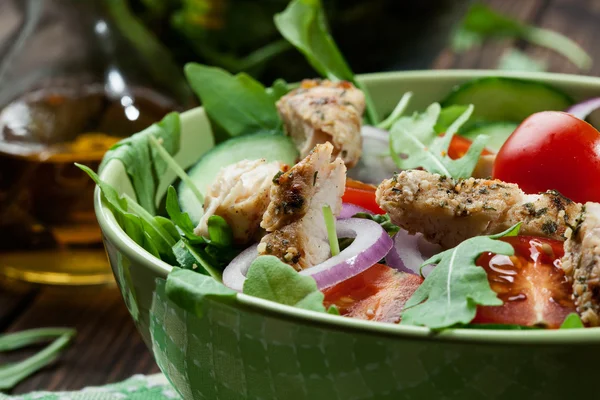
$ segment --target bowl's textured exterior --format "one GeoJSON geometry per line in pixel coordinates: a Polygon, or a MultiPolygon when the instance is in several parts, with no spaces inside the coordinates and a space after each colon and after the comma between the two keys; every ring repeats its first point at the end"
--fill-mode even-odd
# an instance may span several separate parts
{"type": "MultiPolygon", "coordinates": [[[[164,292],[164,280],[171,267],[147,253],[126,236],[96,192],[95,205],[110,262],[127,306],[142,336],[152,350],[160,368],[185,399],[469,399],[571,399],[585,394],[598,399],[598,361],[600,357],[600,329],[549,331],[508,331],[460,330],[435,334],[421,328],[381,324],[310,312],[240,295],[234,304],[224,304],[214,300],[206,300],[201,313],[192,314],[180,309],[167,299],[164,292]]],[[[410,112],[442,99],[454,85],[479,76],[499,74],[543,81],[563,90],[577,100],[600,95],[600,78],[547,74],[522,74],[479,71],[430,71],[370,75],[362,77],[381,112],[389,112],[403,93],[410,90],[416,94],[410,112]]],[[[212,145],[210,126],[202,109],[196,109],[183,114],[181,150],[175,158],[186,168],[212,145]]],[[[101,177],[120,191],[133,195],[131,185],[120,162],[112,161],[102,172],[101,177]]],[[[175,176],[168,172],[162,179],[158,199],[175,176]]]]}

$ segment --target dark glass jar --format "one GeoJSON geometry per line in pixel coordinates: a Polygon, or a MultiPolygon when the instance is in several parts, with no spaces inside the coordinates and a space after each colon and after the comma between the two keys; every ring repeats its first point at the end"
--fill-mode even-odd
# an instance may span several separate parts
{"type": "Polygon", "coordinates": [[[14,278],[43,283],[68,284],[94,284],[112,280],[92,206],[93,184],[73,163],[78,162],[96,169],[105,151],[120,139],[141,130],[171,111],[184,109],[193,105],[193,99],[179,67],[172,62],[169,54],[135,18],[122,0],[16,0],[3,4],[2,18],[21,20],[20,24],[0,49],[0,274],[14,278]]]}

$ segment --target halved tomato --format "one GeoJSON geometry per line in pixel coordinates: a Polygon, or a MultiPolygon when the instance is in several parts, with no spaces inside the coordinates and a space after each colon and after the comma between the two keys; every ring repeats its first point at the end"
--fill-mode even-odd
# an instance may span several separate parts
{"type": "Polygon", "coordinates": [[[333,305],[337,305],[341,315],[361,319],[395,323],[400,322],[400,315],[405,303],[413,294],[424,280],[419,276],[401,272],[382,264],[376,264],[361,273],[334,286],[323,291],[325,295],[324,303],[327,308],[333,305]]]}
{"type": "Polygon", "coordinates": [[[360,181],[347,178],[345,191],[342,197],[343,202],[357,205],[377,214],[385,214],[385,212],[380,209],[376,201],[375,193],[377,188],[375,186],[361,182],[360,181]]]}
{"type": "Polygon", "coordinates": [[[490,253],[482,254],[476,262],[486,270],[491,288],[497,293],[499,298],[505,303],[501,306],[479,306],[473,323],[512,324],[527,326],[541,326],[549,328],[558,328],[569,313],[575,312],[575,306],[572,297],[572,286],[568,283],[560,263],[564,253],[562,241],[528,236],[517,236],[500,239],[512,245],[516,253],[512,257],[490,253]]]}

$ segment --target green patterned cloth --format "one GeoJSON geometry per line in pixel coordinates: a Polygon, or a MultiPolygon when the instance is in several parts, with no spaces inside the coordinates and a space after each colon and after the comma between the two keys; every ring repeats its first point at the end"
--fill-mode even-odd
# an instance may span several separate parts
{"type": "Polygon", "coordinates": [[[174,389],[170,386],[163,374],[156,374],[147,376],[141,375],[135,375],[125,381],[100,387],[93,387],[85,388],[79,391],[71,392],[35,392],[23,395],[11,396],[4,395],[0,392],[0,400],[180,400],[181,398],[174,389]]]}

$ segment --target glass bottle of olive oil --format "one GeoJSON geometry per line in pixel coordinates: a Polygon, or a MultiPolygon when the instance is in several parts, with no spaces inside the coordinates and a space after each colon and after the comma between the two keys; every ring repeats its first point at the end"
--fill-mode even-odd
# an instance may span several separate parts
{"type": "Polygon", "coordinates": [[[104,152],[120,139],[143,129],[169,112],[190,107],[193,101],[179,68],[171,62],[168,54],[131,14],[122,0],[18,0],[3,5],[0,20],[21,20],[20,26],[0,44],[0,275],[37,283],[77,285],[106,283],[112,279],[103,247],[101,233],[95,219],[92,201],[94,186],[87,176],[74,166],[75,161],[97,169],[104,152]]]}

